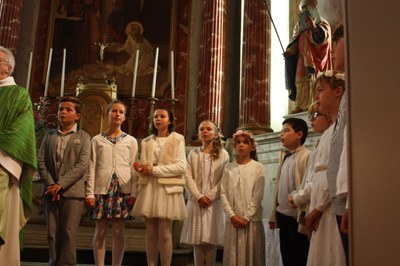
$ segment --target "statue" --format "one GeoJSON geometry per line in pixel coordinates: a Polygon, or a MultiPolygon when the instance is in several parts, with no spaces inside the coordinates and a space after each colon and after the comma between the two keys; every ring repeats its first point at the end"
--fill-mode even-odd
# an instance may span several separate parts
{"type": "Polygon", "coordinates": [[[283,54],[285,58],[286,70],[286,85],[289,92],[289,99],[295,101],[295,107],[292,113],[299,113],[307,110],[309,106],[313,101],[314,95],[313,90],[315,78],[319,72],[330,70],[332,66],[331,59],[331,31],[329,23],[324,19],[320,17],[317,7],[317,0],[302,0],[299,7],[300,11],[299,20],[294,29],[293,36],[286,50],[283,54]]]}
{"type": "Polygon", "coordinates": [[[104,52],[105,48],[110,44],[108,43],[99,43],[95,42],[94,44],[99,46],[100,48],[100,52],[99,50],[100,56],[100,61],[103,62],[104,62],[104,52]]]}

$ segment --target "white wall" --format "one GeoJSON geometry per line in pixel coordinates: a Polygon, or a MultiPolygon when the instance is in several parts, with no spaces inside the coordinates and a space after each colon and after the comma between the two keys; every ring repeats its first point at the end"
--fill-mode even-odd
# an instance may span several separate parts
{"type": "Polygon", "coordinates": [[[347,73],[350,87],[350,113],[352,177],[351,181],[352,189],[352,222],[351,245],[353,257],[353,265],[361,266],[372,265],[400,265],[400,202],[399,198],[400,184],[400,133],[399,129],[400,113],[399,101],[400,97],[400,61],[399,44],[400,40],[399,27],[399,18],[400,2],[396,0],[390,0],[382,2],[367,0],[362,1],[347,1],[348,50],[349,52],[347,73]]]}
{"type": "MultiPolygon", "coordinates": [[[[283,116],[288,114],[288,91],[286,90],[285,79],[285,68],[282,48],[272,24],[271,25],[271,68],[270,101],[271,119],[270,126],[275,132],[280,131],[282,127],[281,123],[284,121],[283,116]]],[[[278,1],[271,1],[271,9],[272,17],[274,21],[284,49],[285,49],[289,41],[289,0],[280,0],[278,1]]]]}

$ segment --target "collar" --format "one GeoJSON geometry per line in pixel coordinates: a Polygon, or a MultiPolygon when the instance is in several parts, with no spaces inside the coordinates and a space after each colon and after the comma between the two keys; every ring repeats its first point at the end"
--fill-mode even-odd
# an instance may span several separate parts
{"type": "Polygon", "coordinates": [[[284,152],[284,159],[285,159],[293,155],[294,153],[295,155],[296,150],[291,151],[287,150],[284,152]]]}
{"type": "Polygon", "coordinates": [[[72,133],[70,132],[77,133],[77,123],[75,123],[73,127],[72,126],[71,130],[66,133],[62,133],[61,129],[60,128],[59,126],[57,130],[61,135],[66,135],[72,133]]]}
{"type": "Polygon", "coordinates": [[[11,76],[8,77],[2,80],[0,80],[0,87],[8,86],[12,85],[16,85],[16,84],[13,77],[11,76]]]}

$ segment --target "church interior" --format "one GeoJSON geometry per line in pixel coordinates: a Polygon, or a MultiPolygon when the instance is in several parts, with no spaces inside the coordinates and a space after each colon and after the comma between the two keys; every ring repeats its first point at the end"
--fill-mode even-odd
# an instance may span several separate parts
{"type": "MultiPolygon", "coordinates": [[[[272,209],[274,182],[283,150],[280,140],[281,123],[287,116],[308,120],[308,111],[291,114],[295,104],[288,97],[285,81],[285,68],[282,54],[289,41],[298,18],[300,0],[195,0],[94,0],[90,1],[66,0],[0,0],[0,45],[9,48],[16,56],[15,76],[16,83],[28,89],[34,104],[37,134],[40,138],[48,128],[54,128],[56,123],[56,104],[60,96],[77,96],[84,104],[80,126],[92,137],[104,131],[108,122],[105,107],[116,97],[127,105],[127,117],[122,129],[140,141],[148,135],[154,109],[161,106],[174,110],[176,130],[185,137],[187,150],[200,145],[197,134],[197,127],[202,120],[209,119],[218,124],[226,138],[228,152],[232,154],[231,137],[237,129],[247,130],[256,135],[258,159],[264,165],[266,182],[263,204],[264,210],[263,218],[267,219],[272,209]]],[[[391,0],[381,4],[368,0],[358,4],[348,0],[318,0],[319,14],[328,20],[333,30],[340,23],[344,23],[346,40],[346,85],[352,89],[348,92],[349,119],[350,205],[350,265],[397,265],[400,258],[398,248],[400,213],[397,197],[400,184],[398,126],[399,111],[398,102],[400,95],[398,76],[400,56],[395,47],[400,38],[393,22],[398,16],[399,2],[391,0]]],[[[36,179],[34,190],[34,210],[25,230],[24,248],[20,257],[28,266],[47,262],[48,256],[43,202],[40,195],[40,180],[36,179]]],[[[126,245],[124,265],[146,265],[145,244],[145,227],[142,220],[127,221],[126,245]]],[[[93,264],[91,241],[94,233],[94,223],[88,220],[84,209],[79,229],[78,242],[78,264],[93,264]]],[[[179,243],[182,223],[173,224],[174,265],[192,265],[192,249],[179,243]]],[[[310,132],[306,145],[311,150],[319,136],[310,132]]],[[[109,253],[111,243],[108,237],[106,246],[109,253]]],[[[222,247],[217,254],[221,264],[222,247]]]]}

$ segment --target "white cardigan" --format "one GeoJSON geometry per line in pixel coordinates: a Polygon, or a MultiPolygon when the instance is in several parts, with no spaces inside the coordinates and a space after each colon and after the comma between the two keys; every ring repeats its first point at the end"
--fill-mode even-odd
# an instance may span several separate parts
{"type": "Polygon", "coordinates": [[[198,185],[203,175],[202,172],[203,168],[202,163],[204,159],[201,152],[200,148],[194,148],[189,154],[187,159],[188,163],[186,170],[185,177],[188,189],[190,193],[191,198],[197,201],[204,196],[206,196],[213,201],[220,197],[220,183],[224,167],[229,163],[229,156],[228,152],[224,149],[221,150],[218,160],[212,160],[211,167],[210,176],[211,188],[209,192],[205,195],[200,193],[198,185]]]}
{"type": "Polygon", "coordinates": [[[112,178],[113,173],[116,173],[119,179],[119,183],[123,193],[128,194],[135,193],[136,189],[136,185],[135,172],[133,166],[137,156],[138,147],[137,140],[133,137],[129,135],[126,136],[115,144],[106,139],[99,134],[92,138],[92,148],[90,166],[86,186],[86,198],[94,198],[94,195],[99,194],[107,194],[108,189],[112,178]]]}
{"type": "Polygon", "coordinates": [[[261,221],[263,212],[262,201],[264,193],[265,180],[264,173],[264,167],[259,161],[252,160],[240,170],[237,162],[235,161],[228,164],[224,169],[223,176],[221,182],[221,200],[226,216],[230,219],[233,215],[238,215],[250,221],[261,221]],[[243,214],[235,213],[235,205],[242,204],[243,214]],[[242,199],[242,203],[236,202],[234,204],[234,199],[238,192],[240,194],[242,199]],[[236,189],[240,182],[240,192],[236,189]]]}
{"type": "MultiPolygon", "coordinates": [[[[173,131],[166,139],[162,149],[159,155],[157,166],[154,165],[154,150],[156,143],[156,138],[153,134],[141,141],[141,152],[140,161],[142,164],[153,165],[153,177],[157,178],[158,183],[161,184],[166,185],[167,194],[183,191],[183,186],[185,183],[183,177],[186,167],[185,141],[183,136],[173,131]]],[[[138,185],[148,185],[149,177],[141,173],[137,173],[138,177],[138,185]]]]}

